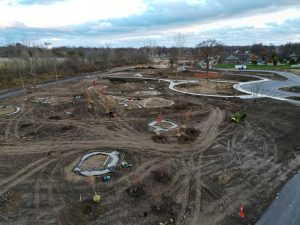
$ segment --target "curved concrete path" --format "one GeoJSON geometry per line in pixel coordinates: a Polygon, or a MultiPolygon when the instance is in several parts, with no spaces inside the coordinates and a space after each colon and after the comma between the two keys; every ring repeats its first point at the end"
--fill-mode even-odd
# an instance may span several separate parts
{"type": "Polygon", "coordinates": [[[300,76],[295,75],[291,73],[280,71],[262,70],[264,71],[258,70],[246,70],[244,71],[255,72],[264,72],[275,73],[283,77],[287,78],[287,80],[282,81],[276,80],[272,80],[264,78],[262,78],[262,80],[246,82],[242,82],[233,86],[235,88],[240,91],[250,94],[250,98],[253,98],[253,94],[256,97],[266,97],[275,99],[279,100],[288,101],[292,103],[299,104],[300,104],[300,101],[286,98],[294,96],[300,98],[300,93],[295,93],[279,90],[281,88],[287,87],[300,86],[300,76]]]}
{"type": "Polygon", "coordinates": [[[299,173],[288,181],[279,193],[276,199],[272,203],[267,210],[255,225],[300,225],[300,173],[299,173]]]}

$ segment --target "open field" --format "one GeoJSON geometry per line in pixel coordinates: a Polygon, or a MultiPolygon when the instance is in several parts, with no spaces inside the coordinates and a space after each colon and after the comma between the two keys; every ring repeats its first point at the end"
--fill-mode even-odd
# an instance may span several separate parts
{"type": "MultiPolygon", "coordinates": [[[[254,224],[272,200],[282,185],[299,168],[300,156],[299,106],[269,99],[249,100],[195,97],[185,95],[169,90],[166,82],[151,80],[135,79],[136,70],[129,70],[103,78],[100,73],[97,78],[85,79],[47,87],[29,95],[26,102],[23,96],[1,100],[0,105],[19,105],[22,111],[12,116],[0,115],[0,224],[22,225],[27,224],[94,225],[98,224],[139,225],[178,224],[199,225],[231,225],[254,224]],[[116,150],[122,154],[121,160],[132,163],[131,168],[124,168],[118,165],[114,172],[110,173],[111,181],[104,183],[100,177],[96,177],[94,185],[90,185],[90,180],[71,171],[83,154],[95,150],[108,152],[116,150]],[[159,119],[173,121],[179,128],[155,134],[148,124],[159,119]],[[245,111],[248,115],[244,123],[231,123],[231,113],[245,111]],[[117,117],[109,117],[106,112],[112,107],[118,110],[117,117]],[[95,191],[103,197],[98,204],[91,201],[95,191]],[[245,220],[239,218],[239,206],[244,204],[245,220]],[[52,100],[47,103],[35,102],[39,98],[46,98],[52,100]],[[143,106],[142,101],[154,99],[143,106]],[[152,96],[153,90],[160,93],[152,96]],[[130,105],[137,103],[142,107],[130,105]]],[[[168,70],[146,70],[138,72],[145,77],[167,76],[174,79],[176,75],[168,70]]],[[[88,162],[85,166],[92,167],[103,163],[106,158],[99,156],[88,162]]],[[[219,92],[231,90],[227,83],[218,87],[219,92]]],[[[242,78],[232,74],[227,81],[236,81],[242,78]]],[[[178,75],[184,78],[195,78],[192,73],[178,75]]],[[[206,83],[205,90],[210,92],[215,88],[206,83]]],[[[215,79],[226,81],[221,74],[215,79]]],[[[168,127],[164,121],[161,127],[168,127]]]]}

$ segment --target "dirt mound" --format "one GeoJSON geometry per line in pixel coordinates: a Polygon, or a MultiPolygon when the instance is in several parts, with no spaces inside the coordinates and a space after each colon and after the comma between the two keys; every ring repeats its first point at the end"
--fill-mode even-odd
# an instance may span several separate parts
{"type": "Polygon", "coordinates": [[[191,127],[189,127],[184,130],[184,131],[187,136],[194,137],[198,137],[200,133],[199,130],[196,129],[191,127]]]}
{"type": "Polygon", "coordinates": [[[60,116],[56,115],[52,116],[49,116],[48,119],[53,120],[61,120],[62,118],[60,116]]]}
{"type": "Polygon", "coordinates": [[[187,144],[191,143],[195,141],[195,137],[187,136],[189,135],[182,135],[178,137],[178,144],[187,144]]]}
{"type": "Polygon", "coordinates": [[[159,171],[155,171],[153,172],[154,180],[158,182],[159,183],[165,184],[170,182],[172,178],[168,172],[161,170],[157,170],[159,171]]]}
{"type": "Polygon", "coordinates": [[[119,85],[119,88],[121,92],[133,92],[137,89],[136,88],[134,85],[127,83],[119,85]]]}
{"type": "Polygon", "coordinates": [[[145,100],[144,105],[145,108],[152,108],[167,107],[173,105],[174,103],[173,101],[162,98],[154,97],[152,98],[148,98],[150,99],[145,100]]]}
{"type": "Polygon", "coordinates": [[[194,142],[196,139],[200,134],[199,130],[196,129],[191,127],[185,128],[181,127],[177,132],[165,132],[162,134],[158,134],[154,135],[151,137],[154,142],[164,144],[169,144],[173,143],[177,141],[178,144],[188,144],[194,142]]]}
{"type": "Polygon", "coordinates": [[[167,136],[166,136],[162,134],[156,134],[151,137],[154,142],[164,144],[169,143],[167,136]]]}
{"type": "Polygon", "coordinates": [[[139,199],[140,198],[144,198],[146,197],[146,193],[143,185],[138,185],[140,186],[132,186],[126,189],[126,193],[131,197],[139,199]]]}

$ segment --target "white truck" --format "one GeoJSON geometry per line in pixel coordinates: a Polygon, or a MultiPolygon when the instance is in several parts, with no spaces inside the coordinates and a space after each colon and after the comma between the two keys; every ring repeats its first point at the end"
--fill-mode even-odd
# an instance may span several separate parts
{"type": "Polygon", "coordinates": [[[235,65],[235,69],[240,70],[248,69],[247,68],[247,66],[242,64],[240,65],[235,65]]]}

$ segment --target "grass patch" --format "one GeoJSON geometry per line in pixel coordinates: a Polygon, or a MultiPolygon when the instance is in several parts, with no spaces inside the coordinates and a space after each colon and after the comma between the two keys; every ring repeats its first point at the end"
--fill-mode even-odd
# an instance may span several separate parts
{"type": "Polygon", "coordinates": [[[234,69],[235,67],[235,65],[233,64],[218,64],[214,67],[218,68],[229,69],[234,69]]]}
{"type": "MultiPolygon", "coordinates": [[[[291,66],[289,65],[275,65],[277,66],[271,65],[258,65],[248,64],[247,67],[247,69],[264,70],[282,70],[291,69],[291,66]]],[[[235,68],[235,64],[218,64],[214,67],[219,68],[229,69],[233,69],[235,68]]]]}
{"type": "Polygon", "coordinates": [[[260,69],[275,70],[273,69],[278,70],[284,70],[289,69],[292,67],[289,65],[275,65],[277,66],[271,65],[247,65],[247,69],[260,69]]]}

